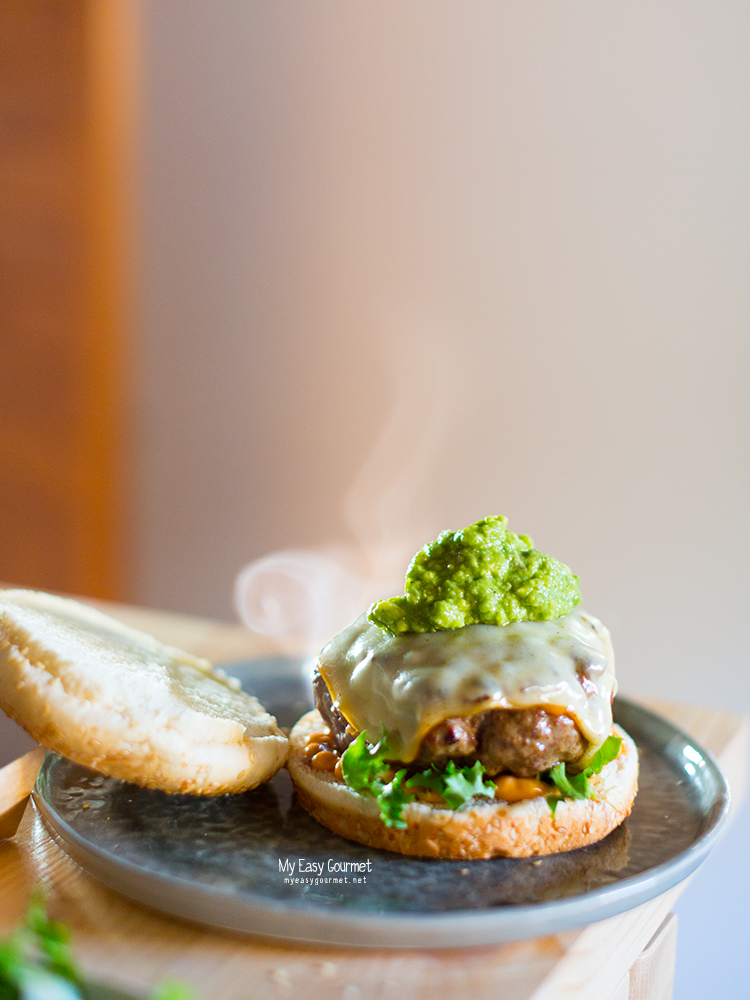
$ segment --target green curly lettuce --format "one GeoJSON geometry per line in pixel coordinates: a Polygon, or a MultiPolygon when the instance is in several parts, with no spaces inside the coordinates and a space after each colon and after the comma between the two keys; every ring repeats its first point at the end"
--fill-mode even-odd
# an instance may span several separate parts
{"type": "Polygon", "coordinates": [[[434,766],[406,779],[407,769],[402,767],[393,775],[392,756],[384,729],[380,740],[375,744],[368,743],[365,732],[361,732],[342,755],[342,775],[347,785],[359,793],[374,797],[378,803],[382,820],[387,827],[405,828],[406,824],[402,817],[402,809],[417,796],[420,786],[435,791],[442,797],[448,807],[454,810],[460,808],[476,796],[493,797],[495,786],[488,786],[484,781],[485,770],[478,760],[472,767],[457,767],[452,759],[442,771],[434,766]]]}
{"type": "Polygon", "coordinates": [[[554,815],[557,803],[563,798],[578,799],[595,799],[594,793],[589,783],[589,779],[600,772],[604,766],[617,758],[619,754],[622,742],[622,738],[610,735],[596,752],[587,768],[577,773],[570,772],[568,764],[560,762],[544,774],[543,778],[554,785],[558,790],[560,794],[547,796],[547,800],[554,815]]]}
{"type": "Polygon", "coordinates": [[[485,782],[485,769],[479,760],[472,766],[457,767],[454,761],[450,760],[443,771],[439,770],[434,764],[430,770],[416,774],[406,782],[408,788],[424,786],[438,792],[451,809],[455,810],[462,807],[475,797],[494,797],[495,788],[485,782]]]}

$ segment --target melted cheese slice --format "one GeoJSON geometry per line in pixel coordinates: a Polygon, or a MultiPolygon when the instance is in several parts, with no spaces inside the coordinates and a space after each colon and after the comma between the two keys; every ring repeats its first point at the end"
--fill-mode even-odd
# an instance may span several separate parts
{"type": "Polygon", "coordinates": [[[572,716],[589,745],[583,762],[605,741],[612,728],[611,700],[616,690],[613,653],[608,630],[595,618],[576,608],[571,614],[548,622],[526,621],[500,626],[479,624],[455,629],[393,637],[361,616],[331,640],[321,653],[317,664],[336,706],[357,731],[366,731],[373,742],[379,738],[384,725],[394,756],[405,763],[417,758],[422,739],[432,727],[450,717],[472,715],[493,708],[523,709],[541,707],[572,716]]]}

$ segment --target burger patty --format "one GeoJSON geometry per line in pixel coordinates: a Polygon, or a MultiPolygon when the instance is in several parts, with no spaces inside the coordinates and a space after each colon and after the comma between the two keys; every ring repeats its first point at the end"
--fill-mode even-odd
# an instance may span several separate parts
{"type": "Polygon", "coordinates": [[[317,709],[330,731],[340,752],[344,751],[357,736],[356,731],[351,728],[343,715],[333,704],[329,689],[320,673],[316,670],[313,675],[312,684],[317,709]]]}
{"type": "Polygon", "coordinates": [[[540,707],[525,709],[490,709],[472,716],[446,719],[431,729],[422,742],[418,762],[430,764],[449,757],[459,758],[468,765],[480,760],[489,775],[508,772],[521,777],[530,777],[547,770],[560,761],[573,764],[583,756],[586,744],[575,722],[570,716],[553,714],[540,707]]]}
{"type": "MultiPolygon", "coordinates": [[[[586,742],[574,720],[568,714],[554,714],[540,707],[525,709],[490,709],[471,716],[448,718],[431,729],[422,742],[419,754],[411,766],[426,765],[450,759],[470,765],[479,759],[490,776],[506,771],[522,777],[531,777],[548,769],[560,761],[573,764],[580,759],[586,748],[586,742]]],[[[328,687],[317,671],[313,679],[313,687],[318,710],[328,726],[340,751],[345,750],[357,734],[333,703],[328,687]]]]}

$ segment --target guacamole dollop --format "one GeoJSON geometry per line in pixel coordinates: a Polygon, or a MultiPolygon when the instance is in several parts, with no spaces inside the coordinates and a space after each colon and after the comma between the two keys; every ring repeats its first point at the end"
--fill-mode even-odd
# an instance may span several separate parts
{"type": "Polygon", "coordinates": [[[547,621],[567,614],[581,601],[577,578],[567,566],[534,548],[529,536],[515,534],[507,529],[507,517],[491,516],[454,533],[447,530],[416,554],[408,569],[405,582],[405,594],[373,604],[368,615],[369,620],[393,635],[437,631],[482,623],[502,626],[511,622],[527,620],[547,621]]]}

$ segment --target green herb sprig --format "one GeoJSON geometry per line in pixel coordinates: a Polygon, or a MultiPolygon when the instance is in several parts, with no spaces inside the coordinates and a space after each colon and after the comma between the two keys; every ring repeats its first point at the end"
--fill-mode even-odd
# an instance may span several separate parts
{"type": "MultiPolygon", "coordinates": [[[[48,917],[44,897],[41,893],[35,893],[30,901],[24,922],[5,939],[0,940],[0,1000],[130,1000],[120,991],[85,980],[73,954],[69,929],[63,924],[48,917]]],[[[149,1000],[195,1000],[195,994],[184,982],[169,979],[156,988],[149,1000]]]]}
{"type": "Polygon", "coordinates": [[[30,902],[24,923],[13,931],[10,936],[0,942],[0,1000],[21,1000],[28,996],[53,996],[62,1000],[79,1000],[82,977],[74,958],[69,941],[69,932],[65,926],[50,919],[47,915],[43,897],[37,893],[30,902]]]}

